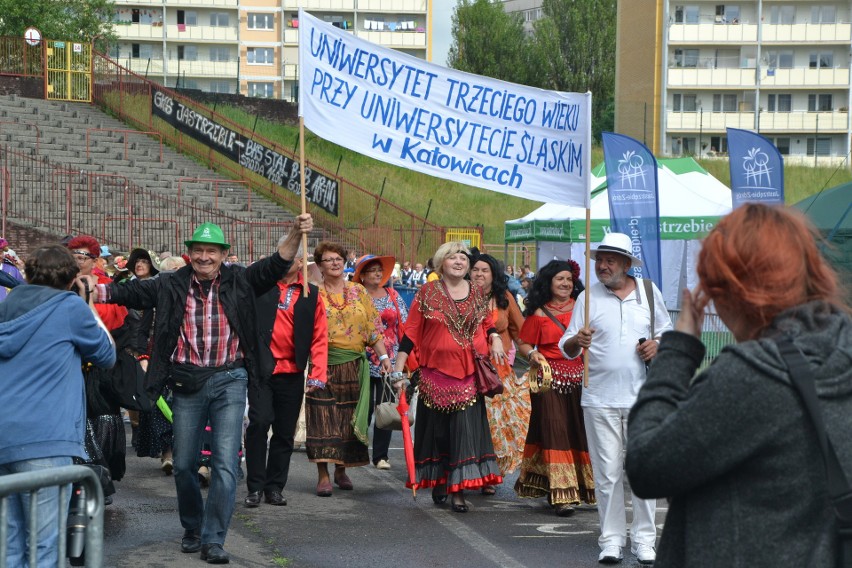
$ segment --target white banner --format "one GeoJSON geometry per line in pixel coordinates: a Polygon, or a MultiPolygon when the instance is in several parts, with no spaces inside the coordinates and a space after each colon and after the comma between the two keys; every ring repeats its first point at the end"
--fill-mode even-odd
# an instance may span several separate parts
{"type": "Polygon", "coordinates": [[[591,95],[541,90],[441,67],[358,38],[353,34],[323,22],[300,10],[299,15],[300,84],[299,111],[307,128],[320,137],[379,160],[446,179],[536,201],[588,207],[591,175],[591,95]]]}

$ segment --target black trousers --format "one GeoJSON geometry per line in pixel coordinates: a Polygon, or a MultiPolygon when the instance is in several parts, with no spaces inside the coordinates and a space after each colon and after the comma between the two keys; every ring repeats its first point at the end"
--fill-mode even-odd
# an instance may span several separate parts
{"type": "MultiPolygon", "coordinates": [[[[377,428],[374,423],[373,430],[373,449],[372,462],[374,465],[383,459],[387,460],[389,448],[393,431],[377,428]]],[[[368,419],[368,425],[372,419],[374,409],[377,404],[381,402],[383,390],[383,379],[379,377],[370,376],[371,388],[371,392],[370,409],[368,419]]]]}
{"type": "Polygon", "coordinates": [[[304,373],[274,374],[261,389],[256,401],[250,401],[249,422],[245,438],[247,481],[248,491],[280,491],[285,487],[288,477],[290,462],[294,446],[294,436],[304,394],[304,373]],[[268,445],[267,457],[267,436],[270,426],[273,433],[268,445]]]}

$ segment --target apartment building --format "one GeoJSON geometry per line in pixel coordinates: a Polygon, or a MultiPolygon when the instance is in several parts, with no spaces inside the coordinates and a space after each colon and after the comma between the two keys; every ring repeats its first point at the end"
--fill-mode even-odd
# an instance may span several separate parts
{"type": "Polygon", "coordinates": [[[239,93],[249,96],[278,98],[295,101],[298,97],[298,12],[300,7],[317,17],[369,41],[427,60],[431,58],[431,0],[115,0],[116,9],[114,23],[119,42],[110,55],[135,72],[170,87],[192,88],[210,92],[239,93]]]}
{"type": "Polygon", "coordinates": [[[755,130],[773,141],[788,162],[819,163],[839,163],[849,154],[852,125],[848,111],[852,95],[850,60],[852,41],[852,3],[826,0],[744,0],[729,4],[713,0],[625,0],[619,1],[616,64],[616,130],[644,141],[657,155],[726,155],[727,149],[726,127],[755,130]]]}

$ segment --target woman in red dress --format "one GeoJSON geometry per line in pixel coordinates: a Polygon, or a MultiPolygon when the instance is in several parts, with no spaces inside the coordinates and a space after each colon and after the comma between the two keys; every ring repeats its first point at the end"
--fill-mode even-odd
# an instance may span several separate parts
{"type": "Polygon", "coordinates": [[[412,304],[392,377],[393,382],[402,381],[402,372],[409,353],[416,346],[421,372],[415,428],[414,456],[416,467],[416,481],[420,487],[432,487],[433,501],[437,504],[445,502],[448,494],[452,494],[452,510],[459,513],[468,512],[463,491],[503,483],[493,448],[483,397],[477,394],[474,378],[474,362],[471,346],[484,355],[489,352],[494,360],[503,361],[505,357],[502,341],[493,324],[486,297],[480,288],[464,279],[469,267],[469,251],[460,242],[450,242],[441,246],[434,255],[433,262],[441,279],[422,285],[412,304]]]}
{"type": "Polygon", "coordinates": [[[582,359],[566,360],[558,347],[558,342],[570,322],[575,299],[584,288],[579,278],[580,269],[577,262],[553,260],[539,271],[525,305],[526,319],[520,333],[519,352],[533,363],[530,374],[532,409],[520,475],[515,485],[518,496],[524,498],[546,497],[558,516],[569,516],[580,501],[590,504],[595,504],[594,484],[580,400],[583,371],[582,359]],[[532,375],[545,362],[550,365],[552,377],[550,388],[542,384],[541,374],[532,375]]]}

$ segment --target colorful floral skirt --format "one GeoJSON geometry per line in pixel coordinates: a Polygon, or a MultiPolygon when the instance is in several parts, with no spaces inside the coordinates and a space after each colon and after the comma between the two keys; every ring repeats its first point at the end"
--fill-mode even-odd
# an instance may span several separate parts
{"type": "MultiPolygon", "coordinates": [[[[448,493],[467,489],[480,489],[485,486],[500,484],[502,480],[494,452],[483,397],[477,397],[472,403],[457,410],[442,410],[426,403],[421,393],[418,401],[415,428],[414,456],[416,469],[416,481],[422,489],[446,483],[448,493]]],[[[421,368],[424,379],[428,381],[430,374],[445,375],[432,369],[421,368]]],[[[472,382],[472,376],[459,383],[472,382]]]]}
{"type": "Polygon", "coordinates": [[[530,391],[526,376],[518,377],[509,365],[501,365],[497,367],[504,386],[504,394],[485,399],[492,440],[500,471],[504,475],[514,472],[516,468],[520,466],[523,455],[531,411],[530,391]]]}
{"type": "Polygon", "coordinates": [[[362,466],[370,463],[367,446],[355,437],[352,419],[360,396],[359,369],[361,358],[338,365],[330,365],[327,374],[328,380],[325,388],[306,394],[305,402],[306,436],[305,447],[310,462],[327,462],[348,467],[362,466]]]}
{"type": "Polygon", "coordinates": [[[581,389],[574,389],[568,393],[560,393],[554,389],[543,393],[530,394],[532,409],[520,474],[515,486],[516,493],[523,498],[537,498],[547,496],[552,505],[564,504],[596,503],[593,477],[582,411],[580,405],[581,389]]]}

